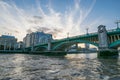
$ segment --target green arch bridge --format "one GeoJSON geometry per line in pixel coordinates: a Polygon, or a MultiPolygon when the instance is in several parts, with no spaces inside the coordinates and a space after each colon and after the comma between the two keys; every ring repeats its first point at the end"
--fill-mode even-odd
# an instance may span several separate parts
{"type": "MultiPolygon", "coordinates": [[[[47,51],[45,50],[52,51],[64,51],[65,49],[66,48],[74,44],[81,43],[86,43],[94,45],[99,48],[99,43],[98,32],[94,32],[96,33],[92,33],[80,35],[66,38],[61,39],[57,40],[49,41],[48,43],[38,44],[34,46],[28,47],[27,46],[26,50],[37,51],[45,51],[43,50],[47,51]]],[[[107,30],[107,36],[108,48],[111,49],[117,49],[120,45],[120,28],[115,29],[107,30]]]]}

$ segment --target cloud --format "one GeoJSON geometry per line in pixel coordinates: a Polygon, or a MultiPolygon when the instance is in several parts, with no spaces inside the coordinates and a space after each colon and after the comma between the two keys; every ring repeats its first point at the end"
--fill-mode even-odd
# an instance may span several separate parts
{"type": "Polygon", "coordinates": [[[33,30],[29,29],[27,30],[27,34],[29,34],[33,32],[31,31],[33,30]]]}
{"type": "Polygon", "coordinates": [[[50,34],[52,34],[54,38],[59,34],[57,33],[62,33],[64,31],[62,29],[56,28],[52,28],[52,29],[48,27],[43,27],[37,26],[39,27],[34,27],[36,31],[44,32],[50,34]]]}
{"type": "Polygon", "coordinates": [[[13,2],[14,3],[8,3],[4,1],[0,1],[0,11],[1,9],[0,16],[0,25],[1,23],[0,30],[3,32],[9,32],[15,35],[18,39],[18,40],[22,40],[24,36],[32,31],[46,31],[44,32],[49,33],[54,34],[52,35],[57,37],[55,38],[65,38],[67,33],[69,32],[70,36],[78,35],[79,34],[84,33],[83,28],[84,26],[82,25],[94,25],[98,23],[99,21],[96,19],[94,19],[98,21],[94,21],[88,24],[84,23],[84,21],[89,15],[93,8],[96,1],[97,0],[93,0],[91,4],[87,6],[90,6],[84,10],[83,10],[81,5],[83,0],[75,0],[74,5],[73,7],[69,7],[69,9],[66,9],[65,13],[59,12],[52,8],[53,6],[51,5],[54,5],[51,0],[50,0],[47,5],[46,9],[45,11],[41,6],[40,1],[37,1],[36,3],[37,7],[35,8],[31,6],[31,8],[34,8],[34,10],[29,10],[29,11],[19,7],[13,2]],[[47,12],[46,14],[46,10],[49,10],[47,12]],[[92,24],[93,23],[95,24],[92,24]]]}
{"type": "Polygon", "coordinates": [[[4,34],[4,32],[7,33],[5,32],[9,33],[13,33],[11,34],[14,35],[18,38],[21,39],[22,37],[20,36],[24,36],[26,34],[26,30],[24,29],[27,29],[28,22],[26,21],[27,17],[27,14],[24,12],[25,11],[19,8],[14,4],[12,4],[12,5],[7,3],[3,1],[0,1],[0,11],[1,9],[0,16],[0,25],[1,23],[0,29],[2,33],[2,30],[4,34]],[[16,32],[17,30],[17,34],[16,32]],[[21,33],[18,33],[19,32],[21,33]]]}

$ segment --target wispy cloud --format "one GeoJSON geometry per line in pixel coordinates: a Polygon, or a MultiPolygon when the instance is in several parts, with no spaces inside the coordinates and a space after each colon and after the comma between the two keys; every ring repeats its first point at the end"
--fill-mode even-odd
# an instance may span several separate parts
{"type": "MultiPolygon", "coordinates": [[[[73,7],[68,7],[70,8],[66,10],[65,13],[57,12],[57,11],[53,9],[51,5],[54,5],[51,0],[49,0],[47,7],[48,13],[45,13],[45,11],[41,6],[39,1],[36,2],[37,8],[34,8],[36,10],[32,10],[32,9],[28,12],[32,12],[30,13],[29,13],[24,9],[20,8],[14,3],[10,4],[2,0],[1,2],[0,0],[0,11],[1,9],[0,16],[0,29],[4,34],[4,32],[11,33],[16,36],[19,40],[23,40],[22,39],[28,32],[33,31],[46,31],[44,32],[49,33],[54,34],[52,35],[57,37],[55,38],[62,38],[66,37],[66,33],[68,33],[69,32],[71,36],[76,35],[83,33],[84,33],[83,28],[85,29],[86,28],[82,25],[92,25],[92,26],[98,23],[99,22],[98,19],[92,20],[94,21],[89,24],[88,22],[88,24],[84,23],[84,21],[89,15],[92,10],[94,5],[96,1],[97,0],[93,0],[91,4],[87,6],[90,8],[82,9],[81,2],[83,0],[75,0],[74,5],[73,7]],[[33,13],[36,13],[40,15],[31,14],[33,13]]],[[[30,7],[33,8],[32,6],[30,7]]]]}

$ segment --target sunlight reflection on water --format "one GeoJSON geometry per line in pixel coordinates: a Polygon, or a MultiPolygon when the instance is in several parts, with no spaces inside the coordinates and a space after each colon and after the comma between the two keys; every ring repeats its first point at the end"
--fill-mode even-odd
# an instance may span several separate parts
{"type": "Polygon", "coordinates": [[[79,54],[69,54],[64,57],[57,57],[38,55],[20,54],[0,54],[0,72],[1,72],[0,76],[0,80],[119,80],[120,78],[120,57],[118,58],[110,59],[112,58],[107,59],[101,58],[97,58],[97,54],[95,53],[83,53],[79,54]]]}
{"type": "Polygon", "coordinates": [[[91,53],[85,53],[87,54],[82,53],[80,54],[70,54],[66,55],[66,58],[88,58],[92,59],[97,58],[97,54],[91,53]]]}

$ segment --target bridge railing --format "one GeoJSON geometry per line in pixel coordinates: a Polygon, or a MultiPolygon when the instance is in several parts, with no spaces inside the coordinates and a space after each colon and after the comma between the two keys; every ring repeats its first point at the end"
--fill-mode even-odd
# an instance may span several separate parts
{"type": "Polygon", "coordinates": [[[57,39],[51,42],[63,41],[69,39],[79,38],[80,37],[88,36],[92,35],[90,36],[98,34],[97,33],[97,32],[93,32],[95,33],[84,34],[76,36],[74,36],[66,38],[61,39],[57,39]]]}
{"type": "MultiPolygon", "coordinates": [[[[77,38],[86,36],[90,36],[98,34],[98,32],[92,32],[94,33],[84,34],[76,36],[69,37],[70,40],[72,38],[77,38]]],[[[120,31],[120,28],[116,29],[112,29],[106,31],[108,32],[111,32],[120,31]]],[[[56,42],[61,40],[62,41],[67,39],[69,38],[64,38],[62,39],[55,40],[52,42],[56,42]]]]}
{"type": "Polygon", "coordinates": [[[71,38],[77,38],[86,36],[95,35],[97,34],[97,32],[93,32],[95,33],[84,34],[76,36],[70,37],[71,38]]]}
{"type": "Polygon", "coordinates": [[[112,29],[106,31],[109,32],[120,31],[120,28],[116,28],[118,29],[112,29]]]}
{"type": "MultiPolygon", "coordinates": [[[[57,39],[50,41],[53,42],[57,42],[66,40],[71,39],[82,37],[95,35],[99,33],[97,32],[92,32],[94,33],[85,34],[74,36],[66,38],[61,39],[57,39]]],[[[107,30],[107,32],[111,32],[120,31],[120,28],[116,29],[113,29],[107,30]]],[[[48,43],[40,43],[42,44],[37,44],[39,45],[43,45],[48,43]]]]}

